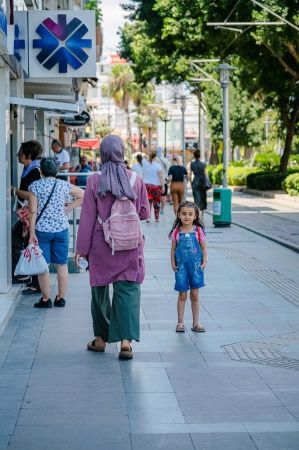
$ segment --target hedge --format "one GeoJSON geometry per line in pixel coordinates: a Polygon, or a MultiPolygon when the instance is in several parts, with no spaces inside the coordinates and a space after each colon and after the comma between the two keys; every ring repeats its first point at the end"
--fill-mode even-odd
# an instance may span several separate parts
{"type": "Polygon", "coordinates": [[[283,185],[283,188],[288,194],[292,196],[296,196],[299,195],[299,173],[294,173],[292,174],[287,176],[283,182],[282,187],[283,185]]]}
{"type": "Polygon", "coordinates": [[[281,190],[283,182],[287,176],[293,173],[297,173],[299,168],[298,167],[288,168],[287,174],[283,175],[277,171],[257,171],[259,172],[249,174],[246,181],[247,187],[251,189],[264,190],[281,190]]]}
{"type": "MultiPolygon", "coordinates": [[[[246,186],[246,180],[247,176],[251,173],[255,173],[259,169],[255,168],[245,167],[241,167],[229,166],[227,172],[228,184],[234,186],[246,186]]],[[[216,166],[208,166],[207,169],[210,180],[213,184],[218,185],[222,185],[223,165],[224,164],[220,164],[216,166]]]]}

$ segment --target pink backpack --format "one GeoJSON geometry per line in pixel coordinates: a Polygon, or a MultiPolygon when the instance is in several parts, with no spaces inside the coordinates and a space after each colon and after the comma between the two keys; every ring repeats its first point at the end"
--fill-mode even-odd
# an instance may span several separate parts
{"type": "MultiPolygon", "coordinates": [[[[102,225],[105,240],[112,250],[112,255],[114,255],[115,251],[130,250],[136,249],[141,241],[142,235],[140,224],[140,220],[134,203],[126,197],[115,200],[112,206],[110,214],[106,221],[103,221],[99,215],[97,221],[102,225]]],[[[132,172],[130,182],[132,189],[135,183],[137,174],[136,172],[132,172]]]]}

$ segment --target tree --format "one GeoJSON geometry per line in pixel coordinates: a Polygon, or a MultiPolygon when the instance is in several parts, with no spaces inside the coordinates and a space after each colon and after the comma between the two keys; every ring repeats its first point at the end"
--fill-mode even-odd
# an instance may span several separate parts
{"type": "MultiPolygon", "coordinates": [[[[230,21],[243,21],[258,20],[269,21],[273,19],[270,13],[254,5],[253,1],[217,0],[194,0],[190,3],[183,0],[132,0],[128,8],[133,23],[122,30],[121,51],[134,63],[137,79],[145,81],[152,76],[159,82],[164,79],[174,82],[186,81],[190,67],[190,61],[195,58],[203,58],[220,57],[224,59],[230,57],[232,62],[238,66],[240,84],[251,95],[259,93],[266,108],[270,107],[279,111],[282,125],[286,131],[284,150],[280,165],[280,171],[285,174],[299,115],[299,69],[298,32],[288,25],[272,27],[249,27],[241,34],[232,35],[230,31],[208,27],[207,22],[223,22],[228,16],[230,21]],[[142,56],[147,52],[144,64],[150,64],[142,70],[142,56]]],[[[263,0],[263,4],[268,6],[271,10],[293,23],[298,23],[298,12],[299,0],[263,0]]]]}
{"type": "Polygon", "coordinates": [[[135,94],[136,88],[134,73],[130,66],[127,64],[115,64],[112,69],[109,86],[110,94],[114,101],[117,106],[125,112],[127,120],[127,134],[129,145],[131,145],[131,126],[129,106],[130,101],[135,94]]]}

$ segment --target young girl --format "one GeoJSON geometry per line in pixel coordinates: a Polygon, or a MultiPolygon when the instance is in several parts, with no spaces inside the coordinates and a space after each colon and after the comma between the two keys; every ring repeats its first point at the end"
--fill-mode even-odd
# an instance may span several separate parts
{"type": "Polygon", "coordinates": [[[176,327],[176,332],[185,332],[184,317],[185,304],[187,299],[187,292],[190,288],[190,294],[193,323],[191,330],[195,332],[205,332],[205,328],[198,323],[199,317],[199,288],[204,286],[204,272],[207,262],[207,253],[204,230],[203,232],[204,224],[200,218],[200,212],[197,206],[191,202],[185,201],[179,205],[175,222],[169,235],[172,239],[171,256],[171,262],[175,275],[176,282],[174,289],[179,292],[177,305],[178,319],[178,323],[176,327]]]}

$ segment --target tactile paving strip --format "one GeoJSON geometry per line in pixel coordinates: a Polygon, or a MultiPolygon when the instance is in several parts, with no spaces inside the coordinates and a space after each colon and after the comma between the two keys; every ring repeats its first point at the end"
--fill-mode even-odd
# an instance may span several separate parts
{"type": "Polygon", "coordinates": [[[263,282],[273,290],[278,293],[293,305],[299,308],[299,286],[292,280],[279,273],[278,271],[268,268],[256,259],[245,254],[238,250],[227,248],[221,248],[217,247],[217,251],[221,252],[226,257],[234,261],[256,278],[263,282]]]}
{"type": "Polygon", "coordinates": [[[295,343],[299,343],[299,331],[287,334],[265,338],[257,339],[259,340],[235,343],[222,346],[223,349],[230,359],[238,361],[274,366],[275,367],[299,371],[299,360],[286,357],[279,351],[279,347],[284,347],[295,343]]]}

